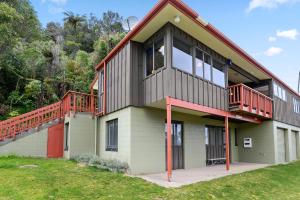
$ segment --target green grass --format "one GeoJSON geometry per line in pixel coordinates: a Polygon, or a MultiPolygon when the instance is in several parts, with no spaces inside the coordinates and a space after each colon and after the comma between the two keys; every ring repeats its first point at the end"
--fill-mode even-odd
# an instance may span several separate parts
{"type": "Polygon", "coordinates": [[[108,199],[152,199],[156,200],[167,199],[251,199],[300,199],[300,162],[271,167],[241,174],[222,178],[207,182],[190,185],[175,189],[166,189],[139,179],[126,176],[126,175],[104,171],[90,167],[81,167],[72,161],[48,159],[23,158],[12,156],[0,157],[0,200],[5,199],[108,199]],[[37,168],[19,168],[23,165],[37,165],[37,168]]]}

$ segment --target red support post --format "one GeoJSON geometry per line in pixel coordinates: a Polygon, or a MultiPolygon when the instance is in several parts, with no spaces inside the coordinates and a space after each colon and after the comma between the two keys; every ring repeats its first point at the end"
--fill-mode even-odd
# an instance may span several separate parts
{"type": "Polygon", "coordinates": [[[226,115],[225,120],[225,131],[226,137],[225,135],[226,139],[226,170],[228,171],[230,168],[230,151],[229,147],[230,149],[229,144],[229,127],[228,122],[228,118],[226,115]]]}
{"type": "Polygon", "coordinates": [[[169,97],[166,98],[167,114],[167,171],[168,179],[169,183],[171,181],[172,173],[172,135],[171,130],[172,132],[171,115],[171,106],[169,97]]]}

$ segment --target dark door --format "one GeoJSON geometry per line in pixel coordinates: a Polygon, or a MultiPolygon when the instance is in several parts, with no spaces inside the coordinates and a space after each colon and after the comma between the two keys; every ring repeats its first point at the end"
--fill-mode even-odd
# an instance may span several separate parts
{"type": "Polygon", "coordinates": [[[226,146],[225,133],[225,129],[222,127],[207,126],[205,129],[206,154],[207,164],[218,163],[224,163],[226,156],[226,146]]]}
{"type": "MultiPolygon", "coordinates": [[[[184,155],[183,148],[183,123],[181,122],[173,121],[172,124],[172,169],[174,170],[179,169],[183,169],[184,167],[184,158],[183,153],[184,155]]],[[[165,140],[165,145],[167,148],[167,140],[165,140]]],[[[165,138],[167,138],[166,135],[167,135],[167,131],[165,131],[165,138]]],[[[165,162],[167,163],[167,161],[165,162]]],[[[167,164],[165,165],[167,166],[167,164]]],[[[166,154],[167,156],[167,153],[166,154]]]]}

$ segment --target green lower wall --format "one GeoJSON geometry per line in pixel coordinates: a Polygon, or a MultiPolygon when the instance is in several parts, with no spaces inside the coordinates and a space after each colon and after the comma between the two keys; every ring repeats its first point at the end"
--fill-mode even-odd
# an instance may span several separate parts
{"type": "Polygon", "coordinates": [[[108,159],[115,159],[129,163],[130,163],[130,155],[131,149],[130,145],[131,135],[131,124],[130,126],[131,118],[131,110],[130,108],[126,108],[121,110],[102,117],[98,120],[98,126],[95,128],[100,131],[100,133],[97,137],[97,141],[99,145],[96,145],[99,149],[96,150],[101,158],[108,159]],[[106,122],[110,120],[116,119],[117,117],[118,121],[118,150],[117,152],[111,151],[106,151],[106,122]]]}
{"type": "Polygon", "coordinates": [[[275,163],[275,153],[274,142],[273,125],[273,121],[266,121],[261,124],[257,125],[258,124],[249,124],[241,125],[237,130],[238,146],[239,162],[263,163],[271,163],[269,164],[275,163]],[[244,148],[243,143],[244,138],[252,138],[253,148],[244,148]]]}
{"type": "Polygon", "coordinates": [[[72,114],[70,116],[66,116],[65,120],[65,124],[69,122],[69,132],[68,145],[69,147],[68,151],[64,151],[64,157],[67,158],[71,158],[78,155],[87,154],[94,154],[95,152],[95,127],[94,122],[95,118],[93,118],[91,114],[87,113],[77,113],[74,117],[74,113],[70,113],[72,114]]]}
{"type": "MultiPolygon", "coordinates": [[[[130,166],[130,173],[133,174],[156,173],[165,171],[165,129],[166,111],[158,109],[144,108],[129,107],[100,118],[97,129],[100,130],[98,143],[99,143],[97,152],[99,152],[100,157],[108,159],[116,159],[127,162],[130,166]],[[110,152],[105,150],[106,126],[106,121],[118,118],[118,134],[119,132],[118,152],[110,152]]],[[[174,112],[172,114],[172,120],[182,121],[184,124],[184,163],[185,169],[197,168],[206,166],[206,154],[204,129],[206,125],[224,126],[224,121],[214,120],[193,115],[174,112]]],[[[238,161],[238,153],[233,140],[231,143],[232,161],[238,161]]],[[[235,124],[230,124],[230,127],[235,128],[235,124]]],[[[234,140],[234,134],[231,134],[232,139],[234,140]]],[[[234,133],[234,128],[230,132],[234,133]]]]}

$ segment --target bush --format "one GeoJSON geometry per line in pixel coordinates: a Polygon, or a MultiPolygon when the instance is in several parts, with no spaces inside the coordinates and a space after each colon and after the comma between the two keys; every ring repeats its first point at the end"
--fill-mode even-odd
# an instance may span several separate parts
{"type": "Polygon", "coordinates": [[[73,159],[77,162],[84,163],[88,165],[88,166],[92,166],[97,168],[114,172],[125,173],[126,173],[129,167],[127,163],[126,162],[122,162],[118,160],[114,159],[102,159],[98,156],[90,154],[85,154],[83,155],[75,156],[73,159]]]}

